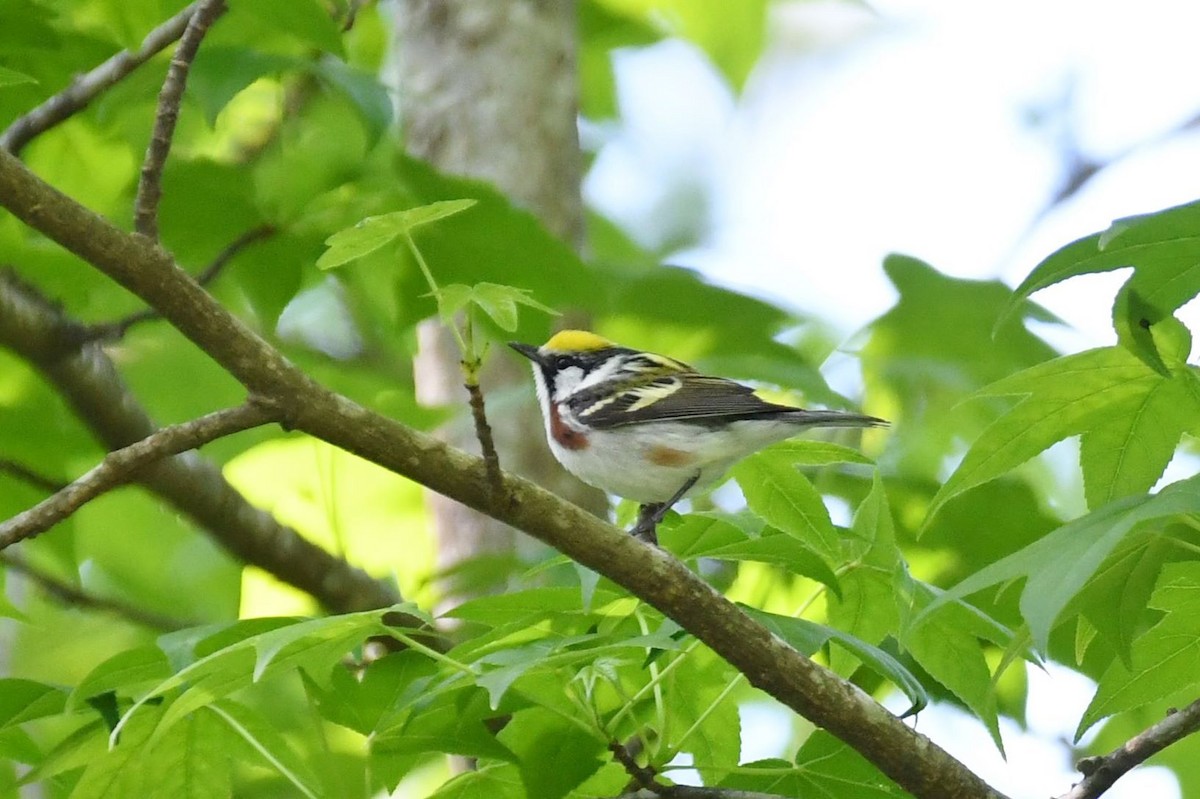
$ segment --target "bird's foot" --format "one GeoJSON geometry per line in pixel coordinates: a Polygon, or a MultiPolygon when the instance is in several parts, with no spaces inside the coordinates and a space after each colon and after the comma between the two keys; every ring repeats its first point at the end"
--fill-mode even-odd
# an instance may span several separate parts
{"type": "Polygon", "coordinates": [[[657,526],[669,508],[666,503],[652,503],[640,505],[636,523],[630,530],[630,534],[639,540],[658,545],[657,532],[657,526]]]}

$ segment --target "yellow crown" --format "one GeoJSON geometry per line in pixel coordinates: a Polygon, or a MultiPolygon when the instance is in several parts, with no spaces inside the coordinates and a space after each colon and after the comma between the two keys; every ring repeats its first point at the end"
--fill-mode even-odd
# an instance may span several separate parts
{"type": "Polygon", "coordinates": [[[578,330],[563,330],[552,336],[543,347],[542,349],[563,352],[580,352],[593,351],[615,346],[613,342],[591,332],[578,330]]]}

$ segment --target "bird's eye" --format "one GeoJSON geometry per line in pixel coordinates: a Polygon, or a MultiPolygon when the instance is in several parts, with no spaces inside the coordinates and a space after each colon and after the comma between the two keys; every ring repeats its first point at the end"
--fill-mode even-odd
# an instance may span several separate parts
{"type": "Polygon", "coordinates": [[[570,367],[579,365],[579,359],[573,355],[567,354],[559,354],[554,357],[553,361],[553,365],[556,370],[560,371],[570,367]]]}

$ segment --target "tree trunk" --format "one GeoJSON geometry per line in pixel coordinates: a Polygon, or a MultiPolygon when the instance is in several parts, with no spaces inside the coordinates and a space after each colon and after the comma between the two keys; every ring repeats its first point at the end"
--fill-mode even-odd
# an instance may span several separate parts
{"type": "MultiPolygon", "coordinates": [[[[396,79],[401,94],[400,115],[409,152],[446,172],[489,180],[515,203],[536,214],[550,231],[579,248],[584,225],[580,192],[581,155],[578,147],[575,6],[573,0],[401,0],[397,12],[396,79]]],[[[532,402],[520,415],[508,415],[494,427],[502,466],[532,478],[594,512],[604,513],[605,496],[569,477],[553,460],[544,442],[538,409],[532,402]]],[[[476,555],[514,552],[517,542],[514,530],[440,496],[429,496],[438,538],[438,566],[444,570],[476,555]]],[[[420,329],[420,351],[415,366],[418,399],[429,404],[462,403],[466,401],[454,342],[439,323],[429,322],[420,329]]],[[[483,388],[492,390],[531,378],[513,359],[495,357],[485,370],[483,388]]],[[[455,605],[466,597],[450,589],[442,605],[455,605]]],[[[454,442],[477,451],[472,433],[454,442]]]]}

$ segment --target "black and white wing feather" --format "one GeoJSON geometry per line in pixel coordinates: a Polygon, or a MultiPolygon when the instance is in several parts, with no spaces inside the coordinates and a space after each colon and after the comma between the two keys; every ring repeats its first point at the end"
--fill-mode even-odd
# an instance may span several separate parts
{"type": "Polygon", "coordinates": [[[798,412],[799,409],[767,402],[754,394],[752,388],[730,380],[690,373],[659,376],[621,389],[611,384],[598,386],[593,390],[579,393],[570,399],[571,409],[579,420],[596,429],[604,429],[660,421],[690,421],[702,425],[717,425],[740,419],[767,418],[798,412]]]}

